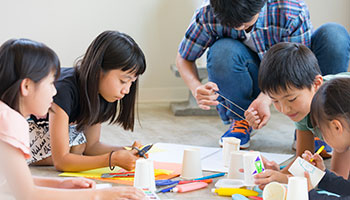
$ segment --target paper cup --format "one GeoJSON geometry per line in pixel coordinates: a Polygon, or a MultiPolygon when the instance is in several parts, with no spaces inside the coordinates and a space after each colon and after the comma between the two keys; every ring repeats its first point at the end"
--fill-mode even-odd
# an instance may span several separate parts
{"type": "Polygon", "coordinates": [[[186,149],[184,150],[182,166],[181,178],[186,179],[192,179],[199,178],[203,176],[202,173],[201,163],[200,150],[195,148],[190,148],[192,149],[186,149]]]}
{"type": "Polygon", "coordinates": [[[243,156],[245,152],[239,151],[235,151],[230,153],[230,155],[231,155],[229,168],[228,175],[228,179],[239,179],[243,180],[244,178],[244,174],[241,172],[239,172],[239,169],[243,169],[244,168],[243,163],[243,156]]]}
{"type": "Polygon", "coordinates": [[[240,149],[240,142],[241,140],[237,138],[233,137],[224,137],[223,139],[222,137],[223,143],[223,157],[224,165],[225,167],[229,167],[230,161],[230,153],[235,151],[239,151],[240,149]]]}
{"type": "Polygon", "coordinates": [[[266,200],[286,200],[287,190],[285,186],[285,185],[276,182],[272,182],[268,184],[267,184],[264,189],[263,192],[263,199],[266,200]]]}
{"type": "Polygon", "coordinates": [[[136,187],[142,189],[147,189],[151,191],[155,191],[156,190],[155,181],[154,169],[153,165],[153,161],[148,159],[138,159],[136,162],[135,172],[134,181],[134,187],[136,187]]]}
{"type": "Polygon", "coordinates": [[[254,180],[254,175],[257,174],[265,170],[263,165],[261,157],[259,152],[246,152],[243,156],[244,177],[245,185],[248,186],[253,186],[255,185],[254,180]],[[258,170],[257,164],[259,164],[259,166],[260,172],[258,170]]]}
{"type": "Polygon", "coordinates": [[[308,200],[308,190],[307,179],[304,177],[289,177],[288,180],[288,189],[287,196],[286,200],[308,200]]]}

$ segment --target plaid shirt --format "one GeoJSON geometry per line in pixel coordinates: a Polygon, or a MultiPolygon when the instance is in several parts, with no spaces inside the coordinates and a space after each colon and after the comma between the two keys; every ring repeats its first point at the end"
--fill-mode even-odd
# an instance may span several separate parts
{"type": "MultiPolygon", "coordinates": [[[[257,20],[250,33],[256,48],[256,51],[261,59],[269,48],[275,44],[281,42],[290,42],[301,43],[309,47],[311,46],[312,25],[311,24],[308,9],[303,0],[268,0],[266,4],[260,12],[257,20]]],[[[203,5],[198,9],[197,9],[193,17],[190,25],[186,32],[185,36],[179,47],[179,52],[183,59],[194,61],[202,55],[206,49],[212,45],[217,40],[221,38],[228,37],[239,40],[245,40],[246,36],[244,31],[238,31],[233,28],[221,25],[215,16],[211,5],[208,3],[203,5]]]]}

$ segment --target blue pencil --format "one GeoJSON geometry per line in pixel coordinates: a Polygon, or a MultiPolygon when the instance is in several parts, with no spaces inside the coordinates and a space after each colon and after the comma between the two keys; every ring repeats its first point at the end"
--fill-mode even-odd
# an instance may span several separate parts
{"type": "Polygon", "coordinates": [[[201,178],[193,179],[194,180],[202,180],[214,178],[220,177],[225,175],[225,173],[216,173],[218,174],[208,175],[210,176],[205,176],[201,178]]]}

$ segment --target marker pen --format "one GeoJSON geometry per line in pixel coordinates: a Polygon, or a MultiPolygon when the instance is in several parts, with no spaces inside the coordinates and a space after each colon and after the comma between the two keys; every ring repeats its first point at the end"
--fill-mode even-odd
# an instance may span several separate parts
{"type": "Polygon", "coordinates": [[[191,191],[200,189],[208,186],[208,183],[202,182],[193,182],[191,183],[190,183],[178,185],[174,188],[173,187],[172,192],[179,192],[179,193],[191,191]]]}
{"type": "Polygon", "coordinates": [[[214,189],[213,187],[212,192],[215,193],[216,193],[221,196],[230,196],[230,197],[234,194],[240,194],[246,196],[257,196],[258,194],[258,192],[251,190],[239,188],[220,188],[214,189]]]}

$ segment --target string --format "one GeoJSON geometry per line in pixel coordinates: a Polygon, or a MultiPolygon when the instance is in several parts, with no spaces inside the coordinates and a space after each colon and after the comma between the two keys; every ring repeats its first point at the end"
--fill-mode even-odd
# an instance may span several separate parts
{"type": "MultiPolygon", "coordinates": [[[[230,103],[238,108],[244,112],[246,111],[246,110],[242,108],[238,105],[222,95],[220,93],[216,92],[214,93],[216,93],[221,97],[230,103]]],[[[245,118],[240,115],[225,105],[220,102],[218,103],[234,114],[243,120],[245,120],[245,118]]]]}
{"type": "Polygon", "coordinates": [[[226,100],[230,103],[232,104],[244,112],[246,111],[246,110],[242,108],[238,105],[235,103],[231,101],[227,98],[220,94],[221,93],[216,92],[219,96],[226,100]]]}
{"type": "Polygon", "coordinates": [[[240,115],[226,106],[220,102],[218,103],[234,114],[239,117],[243,120],[245,120],[245,118],[244,118],[240,115]]]}

